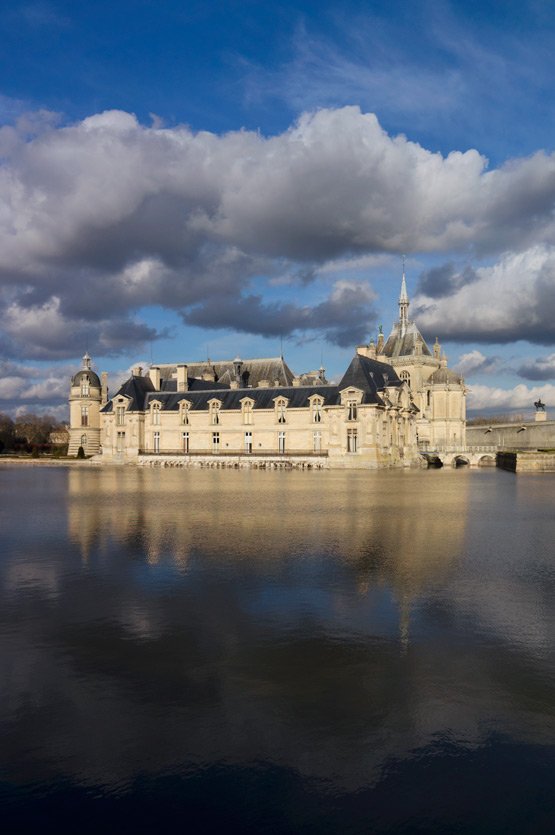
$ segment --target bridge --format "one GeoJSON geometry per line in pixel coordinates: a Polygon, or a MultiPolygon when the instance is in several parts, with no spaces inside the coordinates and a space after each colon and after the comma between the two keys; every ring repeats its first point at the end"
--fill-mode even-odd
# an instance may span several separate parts
{"type": "Polygon", "coordinates": [[[465,446],[447,445],[442,445],[432,448],[424,443],[419,445],[419,451],[422,457],[426,459],[429,467],[436,467],[449,466],[453,467],[468,466],[495,466],[496,462],[497,445],[469,445],[465,446]]]}

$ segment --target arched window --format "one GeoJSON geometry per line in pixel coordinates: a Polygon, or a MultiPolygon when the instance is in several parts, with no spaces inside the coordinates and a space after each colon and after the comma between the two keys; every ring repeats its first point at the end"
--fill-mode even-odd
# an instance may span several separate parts
{"type": "Polygon", "coordinates": [[[410,372],[406,370],[405,370],[400,373],[400,378],[401,380],[406,382],[410,385],[410,372]]]}
{"type": "Polygon", "coordinates": [[[190,404],[186,401],[181,401],[180,406],[180,420],[181,424],[187,425],[189,422],[188,411],[189,413],[190,404]]]}
{"type": "Polygon", "coordinates": [[[211,425],[218,425],[220,422],[220,411],[221,403],[217,401],[212,401],[210,405],[211,425]]]}
{"type": "Polygon", "coordinates": [[[80,440],[80,444],[84,449],[87,445],[87,436],[85,433],[84,435],[82,435],[80,440]]]}
{"type": "Polygon", "coordinates": [[[253,404],[251,400],[243,400],[242,405],[242,420],[244,424],[252,424],[253,420],[253,404]]]}
{"type": "Polygon", "coordinates": [[[276,415],[277,423],[282,424],[287,423],[287,411],[286,413],[287,405],[287,401],[281,397],[280,399],[276,400],[276,415]]]}

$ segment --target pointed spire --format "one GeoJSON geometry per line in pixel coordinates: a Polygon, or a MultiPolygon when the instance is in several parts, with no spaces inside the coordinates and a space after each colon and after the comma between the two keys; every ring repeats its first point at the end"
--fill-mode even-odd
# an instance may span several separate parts
{"type": "Polygon", "coordinates": [[[405,255],[403,255],[403,267],[401,291],[399,299],[399,324],[402,336],[405,333],[408,325],[408,315],[409,299],[406,287],[405,270],[405,255]]]}

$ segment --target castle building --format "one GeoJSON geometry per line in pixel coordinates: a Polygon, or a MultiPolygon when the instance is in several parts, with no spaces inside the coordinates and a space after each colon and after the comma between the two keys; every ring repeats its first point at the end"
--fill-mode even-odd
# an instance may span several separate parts
{"type": "Polygon", "coordinates": [[[339,383],[328,383],[323,366],[316,372],[295,376],[282,357],[242,360],[239,356],[230,361],[152,365],[145,375],[139,366],[109,400],[105,373],[101,381],[91,368],[89,355],[84,356],[83,367],[71,380],[70,454],[76,454],[80,445],[87,454],[101,453],[101,462],[163,463],[181,465],[219,462],[231,466],[249,459],[257,466],[274,459],[312,466],[366,468],[413,466],[420,462],[419,450],[441,444],[464,445],[466,388],[463,381],[450,369],[437,341],[432,354],[409,315],[404,270],[398,320],[385,344],[381,328],[377,344],[360,345],[339,383]]]}
{"type": "Polygon", "coordinates": [[[447,367],[447,358],[436,338],[431,352],[415,322],[408,318],[409,303],[406,287],[404,266],[399,304],[399,317],[385,343],[381,334],[378,340],[378,358],[391,364],[401,379],[409,385],[412,398],[419,411],[416,427],[420,449],[451,446],[466,447],[466,398],[467,390],[464,379],[447,367]]]}

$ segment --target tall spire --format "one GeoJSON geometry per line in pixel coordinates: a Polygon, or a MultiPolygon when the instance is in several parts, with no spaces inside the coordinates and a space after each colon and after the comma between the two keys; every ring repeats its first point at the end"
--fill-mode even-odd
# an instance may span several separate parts
{"type": "Polygon", "coordinates": [[[409,300],[406,287],[405,272],[405,255],[403,255],[403,269],[401,291],[399,299],[399,323],[402,334],[404,334],[408,326],[408,314],[409,300]]]}

